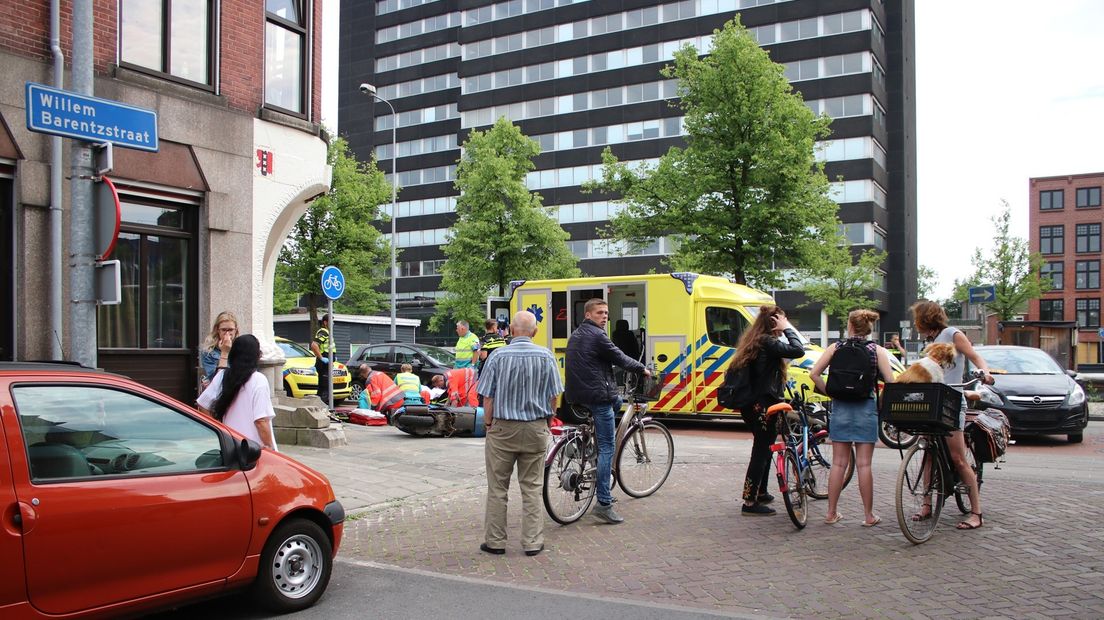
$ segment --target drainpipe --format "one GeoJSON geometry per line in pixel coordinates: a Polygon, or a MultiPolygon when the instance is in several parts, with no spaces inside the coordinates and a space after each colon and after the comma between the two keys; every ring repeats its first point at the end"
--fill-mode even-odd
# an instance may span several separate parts
{"type": "MultiPolygon", "coordinates": [[[[64,358],[62,346],[63,330],[62,232],[63,166],[63,145],[61,136],[52,136],[50,140],[51,157],[50,180],[49,237],[50,241],[48,302],[50,329],[50,359],[59,360],[64,358]]],[[[53,58],[54,77],[52,85],[59,89],[64,88],[64,56],[60,46],[60,0],[51,0],[50,27],[50,47],[53,58]]]]}

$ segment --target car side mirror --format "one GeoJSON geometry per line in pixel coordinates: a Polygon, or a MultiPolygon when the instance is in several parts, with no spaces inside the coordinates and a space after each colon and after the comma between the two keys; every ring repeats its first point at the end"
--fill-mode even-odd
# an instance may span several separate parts
{"type": "Polygon", "coordinates": [[[262,454],[262,449],[261,445],[254,441],[249,439],[242,439],[237,446],[237,463],[242,471],[246,471],[250,470],[255,466],[262,454]]]}
{"type": "Polygon", "coordinates": [[[1077,371],[1075,370],[1069,369],[1065,369],[1065,374],[1074,379],[1076,379],[1078,375],[1077,371]]]}

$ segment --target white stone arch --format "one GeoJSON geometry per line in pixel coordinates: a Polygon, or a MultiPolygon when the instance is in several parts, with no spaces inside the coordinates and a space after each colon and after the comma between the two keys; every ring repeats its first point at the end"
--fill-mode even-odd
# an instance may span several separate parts
{"type": "MultiPolygon", "coordinates": [[[[266,342],[274,341],[272,304],[274,276],[277,262],[282,246],[298,220],[306,211],[311,200],[330,189],[330,178],[328,173],[325,177],[310,179],[290,191],[267,212],[254,236],[254,251],[252,311],[254,332],[266,342]]],[[[331,172],[327,166],[326,173],[331,172]]]]}

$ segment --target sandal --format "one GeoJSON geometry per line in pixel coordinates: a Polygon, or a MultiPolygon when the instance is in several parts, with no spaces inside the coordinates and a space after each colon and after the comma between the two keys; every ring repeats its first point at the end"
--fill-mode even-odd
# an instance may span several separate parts
{"type": "Polygon", "coordinates": [[[842,515],[838,512],[832,517],[825,517],[824,523],[829,525],[837,523],[843,519],[842,515]]]}
{"type": "Polygon", "coordinates": [[[924,504],[920,512],[912,515],[911,520],[915,522],[918,521],[924,521],[932,518],[932,512],[930,504],[924,504]]]}
{"type": "Polygon", "coordinates": [[[981,528],[984,524],[984,521],[982,513],[970,512],[971,515],[978,516],[978,523],[975,525],[966,520],[961,521],[956,525],[956,529],[961,530],[972,530],[981,528]]]}
{"type": "Polygon", "coordinates": [[[863,527],[873,527],[879,524],[882,520],[879,515],[874,515],[874,519],[868,522],[864,520],[862,524],[863,527]]]}

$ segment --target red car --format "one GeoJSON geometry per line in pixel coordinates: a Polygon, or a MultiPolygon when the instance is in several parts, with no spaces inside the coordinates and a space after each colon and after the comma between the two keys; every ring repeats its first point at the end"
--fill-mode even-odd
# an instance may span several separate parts
{"type": "Polygon", "coordinates": [[[227,427],[181,403],[123,377],[60,363],[0,363],[0,560],[0,618],[111,617],[167,607],[250,587],[260,603],[274,612],[295,611],[312,605],[325,591],[343,532],[344,511],[324,476],[283,455],[265,450],[227,427]]]}

